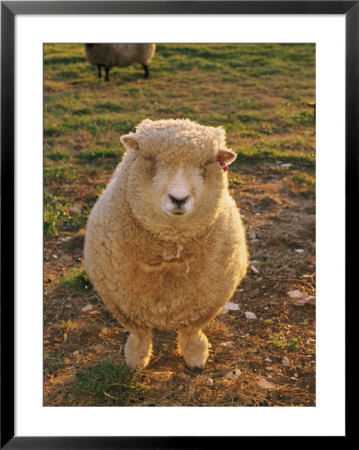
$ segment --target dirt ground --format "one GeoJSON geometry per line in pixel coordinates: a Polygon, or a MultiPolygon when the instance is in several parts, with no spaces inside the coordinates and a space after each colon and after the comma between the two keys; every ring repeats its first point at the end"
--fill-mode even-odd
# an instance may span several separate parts
{"type": "MultiPolygon", "coordinates": [[[[136,390],[116,404],[139,406],[315,406],[315,197],[311,189],[304,183],[293,183],[293,175],[300,170],[294,165],[283,169],[279,162],[253,164],[240,164],[241,181],[231,179],[231,192],[240,207],[246,228],[250,255],[250,266],[246,277],[230,302],[237,304],[239,308],[217,316],[204,330],[211,344],[209,360],[201,373],[189,370],[176,349],[176,333],[155,331],[153,356],[149,366],[139,374],[138,379],[144,389],[136,390]]],[[[44,406],[87,406],[99,404],[92,395],[78,397],[73,391],[77,373],[102,361],[111,359],[124,363],[123,349],[128,333],[107,310],[93,289],[78,291],[59,286],[54,282],[71,268],[83,268],[83,248],[85,227],[71,238],[45,236],[44,257],[44,406]]],[[[93,193],[81,190],[79,186],[73,189],[73,202],[92,200],[93,193]]]]}

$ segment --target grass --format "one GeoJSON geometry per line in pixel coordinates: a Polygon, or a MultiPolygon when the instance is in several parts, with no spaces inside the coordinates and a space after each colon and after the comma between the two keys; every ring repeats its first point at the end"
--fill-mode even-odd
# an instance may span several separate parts
{"type": "Polygon", "coordinates": [[[139,382],[139,369],[133,371],[124,364],[120,364],[110,359],[100,362],[95,366],[84,369],[76,374],[76,382],[72,390],[73,395],[77,397],[89,397],[93,399],[93,405],[99,404],[109,406],[124,405],[133,394],[137,394],[145,390],[145,386],[139,382]]]}
{"type": "Polygon", "coordinates": [[[284,350],[286,349],[293,350],[297,349],[301,341],[301,337],[297,336],[289,340],[286,339],[283,333],[284,332],[279,332],[271,338],[268,342],[270,346],[271,349],[279,349],[284,350]]]}
{"type": "Polygon", "coordinates": [[[43,176],[45,182],[49,182],[54,181],[62,183],[69,183],[76,180],[77,174],[76,169],[74,166],[66,164],[67,165],[45,166],[44,169],[43,176]]]}
{"type": "Polygon", "coordinates": [[[88,290],[92,286],[87,274],[84,269],[71,269],[64,277],[57,282],[57,286],[63,288],[68,288],[79,292],[83,292],[88,290]]]}
{"type": "Polygon", "coordinates": [[[71,209],[72,205],[71,200],[63,195],[59,196],[52,194],[50,190],[45,188],[44,191],[44,233],[52,237],[62,235],[72,235],[87,222],[87,207],[82,214],[75,214],[71,213],[71,209]]]}
{"type": "Polygon", "coordinates": [[[96,161],[102,158],[115,158],[119,159],[122,153],[118,149],[104,148],[95,147],[90,149],[86,151],[82,151],[82,152],[75,155],[75,158],[85,161],[88,163],[91,163],[96,161]]]}
{"type": "Polygon", "coordinates": [[[44,355],[44,361],[50,373],[55,372],[62,367],[63,367],[64,363],[64,359],[60,356],[44,355]]]}
{"type": "MultiPolygon", "coordinates": [[[[315,47],[310,44],[159,44],[151,66],[150,80],[143,80],[141,66],[112,69],[108,84],[97,78],[96,68],[87,64],[82,44],[44,44],[44,181],[45,185],[44,230],[50,236],[75,233],[85,224],[88,211],[79,217],[69,214],[69,209],[74,202],[73,193],[67,186],[80,181],[91,193],[96,193],[96,186],[106,185],[112,171],[120,160],[124,150],[119,139],[121,135],[133,130],[140,121],[148,117],[154,119],[186,117],[207,125],[222,126],[226,129],[228,145],[238,154],[237,162],[231,166],[230,182],[235,185],[244,183],[240,172],[242,164],[271,163],[273,168],[276,162],[290,163],[301,173],[293,178],[293,184],[313,190],[314,177],[308,178],[315,168],[315,154],[314,113],[305,103],[315,99],[315,47]]],[[[95,194],[89,205],[97,198],[95,194]]]]}

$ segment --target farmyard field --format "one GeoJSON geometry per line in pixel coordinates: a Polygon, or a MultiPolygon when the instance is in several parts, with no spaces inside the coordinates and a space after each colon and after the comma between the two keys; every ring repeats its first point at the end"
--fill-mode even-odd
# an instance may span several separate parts
{"type": "Polygon", "coordinates": [[[87,63],[83,44],[45,44],[44,52],[44,406],[315,406],[315,45],[305,44],[159,44],[150,66],[150,77],[144,80],[141,65],[111,69],[108,83],[97,77],[97,68],[87,63]],[[130,371],[124,363],[124,345],[129,333],[108,311],[89,281],[83,265],[83,248],[88,214],[109,180],[124,151],[120,138],[145,118],[155,120],[169,118],[188,118],[204,125],[223,126],[227,133],[227,145],[239,155],[229,171],[230,190],[240,209],[246,229],[251,263],[247,275],[231,300],[237,307],[217,316],[204,330],[211,344],[209,360],[201,373],[188,369],[182,357],[177,352],[175,332],[155,331],[153,356],[147,369],[130,371]]]}

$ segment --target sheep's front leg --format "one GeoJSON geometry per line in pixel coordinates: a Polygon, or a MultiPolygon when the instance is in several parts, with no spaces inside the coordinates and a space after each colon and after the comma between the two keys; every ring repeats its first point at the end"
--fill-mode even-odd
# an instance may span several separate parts
{"type": "Polygon", "coordinates": [[[149,363],[152,351],[152,333],[150,329],[141,329],[131,333],[126,343],[125,348],[125,352],[126,362],[129,367],[133,369],[139,366],[145,368],[149,363]]]}
{"type": "Polygon", "coordinates": [[[105,69],[105,81],[108,82],[109,80],[109,69],[110,71],[109,67],[105,66],[104,65],[105,69]]]}
{"type": "Polygon", "coordinates": [[[149,77],[149,69],[148,65],[144,64],[142,66],[144,70],[144,77],[145,79],[149,77]]]}
{"type": "Polygon", "coordinates": [[[181,327],[178,333],[178,345],[180,353],[182,354],[188,366],[192,368],[203,368],[207,360],[209,352],[208,351],[208,340],[206,336],[199,327],[188,326],[190,327],[181,327]]]}

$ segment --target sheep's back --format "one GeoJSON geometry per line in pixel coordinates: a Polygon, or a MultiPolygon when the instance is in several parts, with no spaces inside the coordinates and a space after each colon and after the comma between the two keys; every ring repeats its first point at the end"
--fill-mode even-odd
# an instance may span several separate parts
{"type": "Polygon", "coordinates": [[[110,68],[116,66],[127,66],[135,63],[148,64],[152,58],[155,51],[155,45],[153,44],[85,44],[86,57],[89,63],[93,65],[104,65],[110,68]]]}

